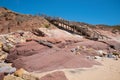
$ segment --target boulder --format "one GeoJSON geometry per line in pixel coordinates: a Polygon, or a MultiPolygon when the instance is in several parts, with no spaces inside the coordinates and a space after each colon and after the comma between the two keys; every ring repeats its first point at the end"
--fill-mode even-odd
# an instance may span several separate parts
{"type": "Polygon", "coordinates": [[[6,76],[5,76],[3,80],[25,80],[19,77],[17,77],[13,75],[8,75],[6,76]]]}
{"type": "Polygon", "coordinates": [[[14,45],[10,43],[5,43],[4,45],[3,43],[2,50],[8,53],[10,50],[11,49],[15,46],[14,45]]]}
{"type": "Polygon", "coordinates": [[[101,57],[99,56],[94,56],[94,59],[101,59],[101,57]]]}
{"type": "Polygon", "coordinates": [[[68,80],[65,75],[64,72],[60,71],[55,71],[57,72],[50,73],[40,78],[40,80],[68,80]]]}
{"type": "Polygon", "coordinates": [[[14,73],[16,70],[16,68],[12,67],[11,64],[1,63],[0,64],[0,73],[4,73],[9,74],[14,73]]]}
{"type": "Polygon", "coordinates": [[[22,68],[18,70],[14,73],[15,76],[22,77],[24,75],[22,74],[29,73],[27,71],[22,68]]]}
{"type": "Polygon", "coordinates": [[[38,80],[38,78],[32,75],[28,72],[22,68],[18,70],[13,74],[16,76],[20,77],[25,80],[38,80]]]}
{"type": "Polygon", "coordinates": [[[45,46],[49,46],[47,47],[53,48],[53,44],[47,41],[41,40],[36,40],[36,43],[37,41],[40,45],[41,44],[45,46]]]}
{"type": "Polygon", "coordinates": [[[16,68],[13,68],[9,66],[4,66],[0,68],[0,72],[8,74],[14,73],[16,70],[16,68]]]}
{"type": "Polygon", "coordinates": [[[34,29],[33,28],[32,33],[38,36],[42,36],[43,37],[47,35],[39,29],[34,29]]]}

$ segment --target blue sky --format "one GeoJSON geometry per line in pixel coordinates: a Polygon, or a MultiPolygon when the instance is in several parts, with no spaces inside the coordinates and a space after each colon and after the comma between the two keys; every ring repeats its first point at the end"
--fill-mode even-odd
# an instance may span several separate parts
{"type": "Polygon", "coordinates": [[[52,16],[58,16],[68,20],[84,22],[92,24],[102,24],[113,25],[120,24],[120,0],[0,0],[0,6],[5,7],[14,11],[17,12],[25,14],[36,14],[40,13],[45,14],[52,16]]]}

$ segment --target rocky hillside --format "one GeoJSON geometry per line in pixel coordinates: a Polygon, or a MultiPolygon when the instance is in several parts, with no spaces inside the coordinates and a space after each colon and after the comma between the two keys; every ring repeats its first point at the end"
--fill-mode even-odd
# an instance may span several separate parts
{"type": "MultiPolygon", "coordinates": [[[[49,21],[44,18],[44,16],[40,16],[26,15],[20,14],[12,11],[6,8],[2,7],[0,7],[0,34],[5,33],[13,32],[17,30],[25,30],[30,31],[37,28],[44,27],[49,28],[47,27],[51,28],[55,28],[56,27],[49,22],[49,21]]],[[[112,26],[112,27],[108,25],[94,25],[82,22],[69,21],[70,24],[73,25],[82,26],[86,26],[92,28],[96,28],[94,29],[98,28],[96,29],[108,30],[114,33],[119,33],[120,30],[120,26],[119,25],[115,26],[112,26]]]]}
{"type": "Polygon", "coordinates": [[[25,15],[21,14],[11,11],[6,8],[2,8],[1,6],[0,11],[0,35],[1,33],[5,33],[12,32],[18,30],[30,30],[41,27],[48,27],[46,28],[51,27],[55,27],[53,25],[48,22],[48,21],[43,18],[39,16],[25,15]]]}
{"type": "MultiPolygon", "coordinates": [[[[81,71],[82,68],[89,68],[95,65],[99,65],[102,64],[96,61],[98,60],[102,60],[102,62],[104,58],[109,58],[117,60],[120,58],[120,35],[119,26],[114,27],[108,27],[110,26],[105,27],[104,25],[91,25],[86,23],[70,21],[58,18],[41,16],[24,15],[9,10],[5,8],[0,8],[0,80],[75,80],[75,79],[69,79],[67,75],[65,70],[68,70],[69,74],[72,75],[76,75],[76,73],[80,73],[81,75],[81,72],[75,72],[79,70],[81,71]],[[110,32],[113,31],[114,29],[114,32],[110,32]]],[[[77,80],[80,79],[76,77],[76,79],[77,80]]]]}

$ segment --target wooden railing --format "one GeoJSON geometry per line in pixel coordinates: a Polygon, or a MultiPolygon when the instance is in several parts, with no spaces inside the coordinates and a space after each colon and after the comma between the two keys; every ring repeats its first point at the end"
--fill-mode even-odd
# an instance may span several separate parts
{"type": "Polygon", "coordinates": [[[44,16],[45,20],[46,19],[51,23],[57,26],[58,28],[63,29],[67,31],[72,33],[81,35],[85,36],[85,37],[93,40],[97,40],[110,39],[110,38],[104,35],[103,35],[98,31],[94,30],[89,27],[85,26],[80,26],[73,24],[70,23],[70,21],[65,20],[61,18],[56,17],[52,17],[44,16]]]}

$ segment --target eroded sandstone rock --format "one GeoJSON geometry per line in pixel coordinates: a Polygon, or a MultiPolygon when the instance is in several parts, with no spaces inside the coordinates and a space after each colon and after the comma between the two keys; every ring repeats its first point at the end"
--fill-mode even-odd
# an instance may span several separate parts
{"type": "Polygon", "coordinates": [[[18,70],[13,74],[16,76],[20,77],[25,80],[38,80],[38,78],[32,75],[28,72],[22,68],[18,70]]]}
{"type": "Polygon", "coordinates": [[[27,71],[22,68],[18,70],[13,74],[19,77],[22,77],[25,73],[29,73],[27,71]]]}
{"type": "Polygon", "coordinates": [[[6,76],[5,76],[3,80],[25,80],[21,78],[13,75],[8,75],[6,76]]]}
{"type": "Polygon", "coordinates": [[[39,79],[42,80],[68,80],[64,73],[64,72],[61,71],[57,71],[46,75],[39,79]]]}

